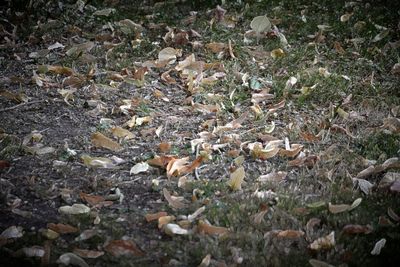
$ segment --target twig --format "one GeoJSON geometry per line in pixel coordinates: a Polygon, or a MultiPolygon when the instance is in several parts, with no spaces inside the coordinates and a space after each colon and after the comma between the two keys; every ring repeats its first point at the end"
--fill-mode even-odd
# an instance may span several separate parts
{"type": "Polygon", "coordinates": [[[23,106],[28,105],[44,102],[46,100],[36,100],[34,101],[21,103],[17,105],[10,107],[2,109],[0,109],[0,112],[3,112],[19,108],[23,106]]]}

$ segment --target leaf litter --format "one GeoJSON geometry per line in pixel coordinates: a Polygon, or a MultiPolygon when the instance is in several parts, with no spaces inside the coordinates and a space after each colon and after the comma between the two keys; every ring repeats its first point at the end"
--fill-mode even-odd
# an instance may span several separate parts
{"type": "MultiPolygon", "coordinates": [[[[399,221],[399,140],[398,96],[394,79],[398,73],[395,52],[398,47],[394,24],[377,15],[382,7],[378,4],[371,10],[362,2],[330,3],[328,9],[320,3],[297,5],[280,1],[234,4],[225,2],[221,7],[195,3],[175,4],[162,2],[133,11],[121,1],[119,6],[112,1],[95,6],[91,2],[79,1],[62,7],[70,15],[56,20],[41,17],[31,21],[28,34],[16,27],[21,14],[11,8],[1,26],[0,56],[4,67],[0,72],[0,99],[3,124],[0,128],[1,188],[0,250],[2,263],[12,257],[18,261],[28,258],[36,263],[108,266],[110,262],[122,264],[127,256],[134,264],[208,266],[272,264],[326,266],[376,264],[379,259],[389,265],[398,259],[395,245],[399,240],[393,233],[399,221]],[[330,17],[325,24],[318,24],[314,17],[330,17]],[[180,20],[168,19],[171,12],[184,18],[180,20]],[[370,16],[367,22],[360,20],[367,11],[370,16]]],[[[32,17],[41,14],[33,5],[32,17]]]]}

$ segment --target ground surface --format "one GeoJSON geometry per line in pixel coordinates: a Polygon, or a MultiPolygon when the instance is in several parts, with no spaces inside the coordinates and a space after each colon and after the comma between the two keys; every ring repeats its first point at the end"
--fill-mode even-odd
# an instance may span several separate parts
{"type": "Polygon", "coordinates": [[[169,1],[134,5],[119,1],[85,4],[79,1],[61,6],[51,1],[37,1],[28,9],[23,5],[2,9],[0,35],[0,264],[16,263],[20,266],[55,266],[68,263],[79,266],[242,266],[394,266],[400,259],[400,199],[400,170],[399,7],[386,2],[274,1],[240,3],[232,1],[221,8],[212,2],[176,3],[169,1]],[[265,17],[254,18],[266,14],[273,27],[268,27],[265,17]],[[83,204],[77,212],[75,204],[83,204]]]}

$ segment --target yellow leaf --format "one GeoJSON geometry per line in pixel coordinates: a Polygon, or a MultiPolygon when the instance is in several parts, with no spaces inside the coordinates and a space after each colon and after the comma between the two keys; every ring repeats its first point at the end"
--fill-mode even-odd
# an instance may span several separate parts
{"type": "Polygon", "coordinates": [[[244,167],[240,167],[230,175],[230,180],[226,183],[229,185],[232,190],[241,190],[241,185],[244,180],[245,174],[244,167]]]}
{"type": "Polygon", "coordinates": [[[275,49],[271,51],[271,57],[275,59],[278,58],[285,56],[285,52],[282,49],[278,48],[280,49],[275,49]]]}
{"type": "Polygon", "coordinates": [[[95,132],[97,133],[92,134],[91,139],[93,145],[97,147],[100,147],[108,149],[114,151],[119,151],[123,149],[118,143],[105,136],[99,132],[95,132]]]}

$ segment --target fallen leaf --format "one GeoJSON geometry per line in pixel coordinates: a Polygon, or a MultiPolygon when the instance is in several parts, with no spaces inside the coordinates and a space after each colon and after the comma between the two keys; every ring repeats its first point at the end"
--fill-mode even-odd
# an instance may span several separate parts
{"type": "Polygon", "coordinates": [[[211,225],[207,223],[202,220],[201,219],[198,223],[197,231],[200,233],[204,234],[213,235],[221,235],[225,234],[229,232],[229,229],[224,227],[220,227],[211,225]]]}
{"type": "Polygon", "coordinates": [[[97,147],[107,148],[108,149],[114,151],[119,151],[123,149],[118,143],[112,140],[105,136],[101,133],[99,132],[95,132],[97,133],[92,134],[91,139],[92,144],[97,147]]]}
{"type": "Polygon", "coordinates": [[[134,138],[134,134],[128,130],[122,128],[118,126],[114,126],[116,127],[111,128],[111,131],[114,137],[121,138],[126,139],[124,140],[129,140],[134,138]]]}
{"type": "Polygon", "coordinates": [[[266,209],[262,210],[255,214],[254,214],[253,218],[253,222],[256,224],[260,224],[264,219],[265,214],[267,214],[269,210],[267,207],[266,209]]]}
{"type": "Polygon", "coordinates": [[[183,202],[177,199],[177,198],[170,195],[169,191],[165,188],[163,188],[163,194],[169,205],[174,208],[177,209],[185,208],[186,206],[183,202]]]}
{"type": "Polygon", "coordinates": [[[163,229],[166,234],[171,236],[176,235],[187,235],[191,232],[189,230],[182,228],[179,225],[175,224],[167,223],[163,228],[163,229]]]}
{"type": "Polygon", "coordinates": [[[303,145],[297,144],[292,144],[291,148],[287,150],[285,149],[280,149],[279,151],[279,155],[281,156],[294,157],[298,155],[303,148],[303,145]]]}
{"type": "Polygon", "coordinates": [[[28,257],[38,257],[40,258],[44,256],[45,255],[45,251],[43,247],[39,246],[34,246],[30,247],[25,247],[20,249],[13,253],[13,256],[16,257],[21,257],[19,256],[28,257]]]}
{"type": "Polygon", "coordinates": [[[181,56],[182,55],[182,51],[179,49],[175,49],[171,47],[166,47],[159,52],[158,56],[158,60],[161,62],[167,62],[167,64],[173,64],[176,60],[177,56],[181,56]]]}
{"type": "Polygon", "coordinates": [[[176,217],[172,215],[170,216],[162,216],[158,218],[158,228],[161,229],[167,224],[172,223],[170,222],[175,221],[176,217]]]}
{"type": "Polygon", "coordinates": [[[342,22],[346,22],[350,19],[353,14],[354,13],[347,13],[345,14],[340,17],[340,21],[342,22]]]}
{"type": "Polygon", "coordinates": [[[248,147],[252,156],[259,159],[264,160],[271,158],[278,154],[278,153],[280,149],[278,145],[283,142],[280,140],[276,140],[278,141],[272,141],[268,142],[264,149],[261,143],[257,142],[248,144],[248,147]]]}
{"type": "Polygon", "coordinates": [[[104,255],[104,253],[103,251],[91,250],[84,249],[74,248],[73,253],[81,257],[86,258],[92,258],[92,259],[100,257],[100,256],[104,255]]]}
{"type": "Polygon", "coordinates": [[[64,234],[75,233],[79,231],[79,229],[70,225],[66,224],[62,224],[60,223],[56,224],[52,223],[50,223],[46,226],[50,229],[60,234],[64,234]]]}
{"type": "Polygon", "coordinates": [[[23,228],[19,226],[11,226],[6,229],[0,234],[0,239],[19,238],[23,236],[23,228]]]}
{"type": "Polygon", "coordinates": [[[101,196],[91,195],[87,194],[81,191],[79,195],[81,199],[85,201],[89,204],[93,206],[100,203],[101,202],[105,201],[105,198],[101,196]]]}
{"type": "Polygon", "coordinates": [[[92,157],[88,155],[85,154],[81,156],[81,158],[85,166],[86,165],[87,167],[98,168],[112,168],[116,167],[116,164],[111,159],[102,157],[92,157]]]}
{"type": "Polygon", "coordinates": [[[211,254],[207,254],[202,260],[200,264],[199,263],[198,267],[208,267],[210,265],[211,261],[211,254]]]}
{"type": "Polygon", "coordinates": [[[317,239],[309,245],[312,250],[327,250],[333,248],[335,245],[335,234],[333,230],[329,235],[317,239]]]}
{"type": "Polygon", "coordinates": [[[371,41],[372,43],[377,42],[383,39],[388,36],[389,32],[390,34],[390,29],[384,29],[384,30],[375,36],[371,41]]]}
{"type": "Polygon", "coordinates": [[[389,207],[387,211],[388,216],[393,220],[397,222],[400,222],[400,216],[398,215],[389,207]]]}
{"type": "Polygon", "coordinates": [[[63,214],[72,215],[84,214],[88,214],[90,212],[90,208],[85,205],[81,204],[74,204],[71,206],[63,206],[58,209],[59,212],[63,214]]]}
{"type": "Polygon", "coordinates": [[[165,153],[169,151],[170,151],[171,147],[171,144],[166,142],[161,143],[159,144],[159,148],[161,152],[165,153]]]}
{"type": "Polygon", "coordinates": [[[303,236],[304,236],[305,233],[303,231],[293,230],[282,230],[284,231],[280,231],[277,235],[277,237],[284,238],[290,238],[294,239],[295,238],[299,238],[303,236]]]}
{"type": "Polygon", "coordinates": [[[373,228],[369,225],[364,225],[352,224],[348,224],[350,225],[345,225],[342,230],[344,234],[368,234],[372,232],[373,230],[373,228]]]}
{"type": "Polygon", "coordinates": [[[336,267],[332,265],[322,261],[314,259],[310,259],[309,262],[312,267],[336,267]]]}
{"type": "Polygon", "coordinates": [[[232,173],[230,175],[230,179],[227,183],[231,189],[235,191],[237,190],[241,190],[241,184],[243,183],[245,175],[244,166],[240,167],[232,173]]]}
{"type": "Polygon", "coordinates": [[[112,8],[106,8],[104,9],[98,10],[93,13],[92,15],[95,16],[101,16],[108,17],[112,14],[116,12],[116,9],[112,8]]]}
{"type": "Polygon", "coordinates": [[[261,175],[257,180],[257,181],[262,182],[279,182],[283,181],[286,177],[287,176],[287,172],[281,171],[277,171],[279,172],[272,172],[268,174],[264,175],[261,175]]]}
{"type": "Polygon", "coordinates": [[[271,51],[271,57],[275,59],[280,58],[284,56],[285,56],[285,52],[280,48],[276,49],[275,49],[271,51]]]}
{"type": "Polygon", "coordinates": [[[256,16],[258,17],[254,17],[250,24],[250,27],[258,34],[260,34],[262,32],[271,30],[271,23],[267,17],[265,16],[256,16]]]}
{"type": "Polygon", "coordinates": [[[195,212],[187,216],[188,217],[188,221],[191,222],[192,222],[201,214],[205,211],[206,207],[204,206],[199,208],[195,211],[195,212]]]}
{"type": "Polygon", "coordinates": [[[145,254],[142,250],[138,248],[138,247],[133,241],[129,240],[113,240],[108,243],[104,248],[105,251],[116,257],[125,255],[144,256],[145,254]]]}
{"type": "Polygon", "coordinates": [[[382,249],[385,245],[386,244],[386,240],[387,239],[383,238],[381,239],[375,243],[373,250],[371,251],[371,255],[379,255],[382,249]]]}
{"type": "Polygon", "coordinates": [[[191,172],[200,165],[203,159],[203,157],[199,156],[191,163],[187,162],[189,161],[189,157],[187,157],[179,159],[175,159],[175,158],[169,161],[166,167],[167,174],[168,178],[169,178],[173,176],[178,176],[186,174],[191,172]]]}
{"type": "Polygon", "coordinates": [[[70,76],[74,74],[74,72],[71,68],[62,66],[58,66],[48,65],[46,67],[47,71],[52,72],[56,74],[60,74],[68,76],[70,76]]]}
{"type": "Polygon", "coordinates": [[[163,168],[167,168],[166,167],[172,160],[176,159],[175,157],[171,156],[156,156],[152,159],[150,159],[146,162],[150,165],[159,167],[163,168]]]}
{"type": "Polygon", "coordinates": [[[149,168],[150,167],[148,163],[146,162],[141,162],[136,164],[130,169],[130,173],[131,175],[133,174],[137,174],[142,172],[146,172],[149,168]]]}
{"type": "Polygon", "coordinates": [[[67,266],[69,265],[73,265],[81,267],[89,267],[89,265],[80,257],[73,253],[64,253],[59,257],[58,262],[63,264],[67,266]]]}
{"type": "Polygon", "coordinates": [[[161,217],[169,215],[166,213],[168,212],[161,211],[163,212],[159,212],[151,214],[146,214],[145,217],[146,221],[149,222],[156,220],[157,220],[161,217]]]}

